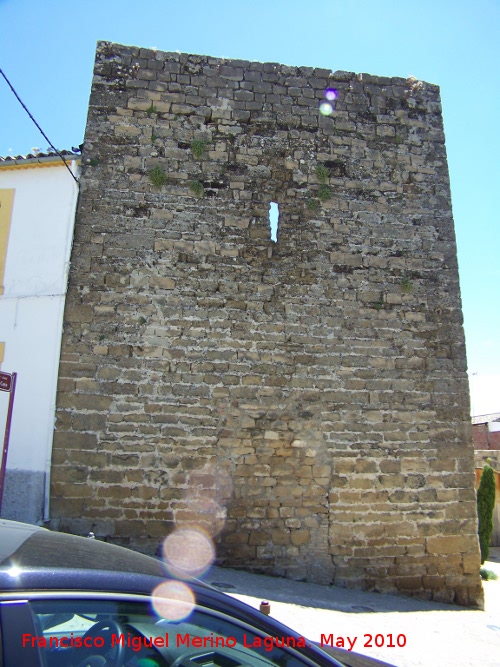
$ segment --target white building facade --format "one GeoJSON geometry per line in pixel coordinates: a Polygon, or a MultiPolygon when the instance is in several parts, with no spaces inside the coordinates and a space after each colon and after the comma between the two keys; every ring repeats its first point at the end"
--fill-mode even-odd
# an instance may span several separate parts
{"type": "MultiPolygon", "coordinates": [[[[55,413],[55,403],[65,298],[78,192],[78,185],[61,158],[54,154],[0,159],[0,371],[17,374],[17,380],[0,517],[40,524],[49,518],[49,494],[51,455],[55,413]]],[[[9,395],[4,391],[0,396],[0,435],[3,443],[9,395]]],[[[74,176],[78,176],[79,156],[65,153],[65,159],[74,176]]]]}

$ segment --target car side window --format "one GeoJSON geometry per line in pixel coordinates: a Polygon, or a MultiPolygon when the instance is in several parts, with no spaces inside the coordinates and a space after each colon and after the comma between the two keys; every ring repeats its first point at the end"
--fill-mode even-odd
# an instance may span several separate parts
{"type": "Polygon", "coordinates": [[[152,614],[149,603],[125,600],[51,600],[44,599],[31,602],[35,635],[22,634],[23,646],[33,645],[37,646],[44,660],[44,667],[77,667],[87,665],[112,665],[118,667],[169,667],[169,663],[161,650],[161,642],[153,640],[159,635],[153,630],[158,619],[152,614]]]}
{"type": "Polygon", "coordinates": [[[61,600],[45,599],[32,601],[30,605],[33,613],[34,634],[23,633],[22,640],[25,646],[37,646],[43,658],[44,667],[83,667],[87,665],[112,665],[116,667],[201,667],[304,667],[312,664],[293,650],[305,645],[305,640],[292,637],[272,637],[244,623],[220,613],[198,606],[185,618],[179,621],[170,621],[157,615],[148,602],[127,599],[113,600],[61,600]]]}

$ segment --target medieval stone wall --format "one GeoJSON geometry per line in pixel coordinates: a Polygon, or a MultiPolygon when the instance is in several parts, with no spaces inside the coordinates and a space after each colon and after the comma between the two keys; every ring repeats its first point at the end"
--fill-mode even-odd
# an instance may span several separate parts
{"type": "Polygon", "coordinates": [[[202,525],[216,538],[219,563],[261,572],[473,605],[481,604],[471,429],[455,242],[438,86],[418,81],[163,52],[99,43],[83,154],[84,162],[65,319],[53,460],[52,511],[58,526],[78,532],[92,529],[99,535],[148,550],[176,526],[202,525]],[[324,116],[317,109],[329,87],[338,90],[334,113],[324,116]],[[270,238],[269,203],[280,206],[277,243],[270,238]]]}

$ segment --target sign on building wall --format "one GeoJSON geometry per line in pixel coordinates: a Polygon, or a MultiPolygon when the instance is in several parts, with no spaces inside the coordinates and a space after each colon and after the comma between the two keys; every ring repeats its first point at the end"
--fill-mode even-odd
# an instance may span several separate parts
{"type": "Polygon", "coordinates": [[[0,513],[2,506],[4,487],[9,445],[10,441],[10,435],[15,396],[17,373],[10,373],[0,372],[0,392],[7,392],[9,395],[9,399],[3,441],[3,445],[0,460],[0,513]]]}
{"type": "Polygon", "coordinates": [[[9,392],[10,392],[12,385],[12,375],[8,373],[0,372],[0,391],[9,392]]]}

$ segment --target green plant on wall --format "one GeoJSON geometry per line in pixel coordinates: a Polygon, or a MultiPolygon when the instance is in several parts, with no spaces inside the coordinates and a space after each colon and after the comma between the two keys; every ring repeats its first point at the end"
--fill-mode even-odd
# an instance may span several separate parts
{"type": "Polygon", "coordinates": [[[325,184],[321,184],[318,190],[317,196],[323,203],[331,198],[331,192],[330,188],[326,185],[325,184]]]}
{"type": "Polygon", "coordinates": [[[320,164],[317,165],[316,170],[316,175],[318,179],[321,183],[326,183],[330,175],[328,168],[324,165],[320,163],[320,164]]]}
{"type": "Polygon", "coordinates": [[[151,182],[154,186],[159,188],[165,185],[168,179],[164,169],[157,165],[149,171],[149,177],[151,182]]]}
{"type": "Polygon", "coordinates": [[[200,159],[203,155],[207,149],[207,145],[205,141],[201,140],[193,140],[191,143],[191,150],[193,155],[196,159],[200,159]]]}
{"type": "Polygon", "coordinates": [[[481,555],[481,565],[487,560],[489,555],[489,548],[493,531],[493,514],[495,502],[495,495],[496,491],[494,469],[489,465],[485,465],[481,477],[479,486],[477,492],[477,506],[479,526],[478,530],[481,555]]]}
{"type": "Polygon", "coordinates": [[[400,288],[403,294],[408,294],[412,292],[413,288],[413,284],[409,278],[405,278],[401,280],[400,284],[400,288]]]}
{"type": "Polygon", "coordinates": [[[379,298],[375,303],[374,301],[373,307],[377,310],[379,310],[385,307],[385,303],[384,296],[383,292],[381,292],[379,298]]]}
{"type": "Polygon", "coordinates": [[[156,106],[155,108],[152,101],[151,104],[149,108],[145,110],[148,116],[152,114],[153,113],[157,113],[157,111],[156,106]]]}
{"type": "Polygon", "coordinates": [[[205,195],[205,191],[204,187],[202,183],[198,181],[192,181],[189,185],[189,189],[191,193],[195,196],[199,198],[203,197],[205,195]]]}
{"type": "Polygon", "coordinates": [[[317,212],[320,208],[320,203],[317,199],[311,198],[309,200],[308,198],[306,205],[307,209],[311,212],[317,212]]]}

